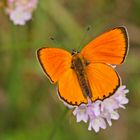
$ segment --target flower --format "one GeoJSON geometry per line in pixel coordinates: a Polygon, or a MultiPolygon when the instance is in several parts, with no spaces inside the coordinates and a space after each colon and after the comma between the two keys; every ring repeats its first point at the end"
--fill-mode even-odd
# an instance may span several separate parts
{"type": "Polygon", "coordinates": [[[87,103],[89,104],[82,104],[79,106],[75,107],[74,111],[73,112],[74,116],[76,116],[77,122],[84,121],[85,123],[89,122],[89,125],[88,130],[95,130],[95,132],[99,132],[100,128],[105,129],[107,126],[106,121],[111,127],[112,123],[111,120],[118,120],[119,118],[119,114],[117,110],[117,109],[121,108],[125,109],[124,105],[128,103],[128,98],[127,100],[126,93],[130,92],[126,89],[126,86],[120,86],[116,92],[111,96],[110,97],[105,99],[102,101],[98,100],[92,103],[92,102],[87,103]]]}
{"type": "Polygon", "coordinates": [[[25,25],[26,22],[32,18],[32,14],[35,9],[37,5],[37,0],[7,0],[7,4],[6,13],[9,15],[10,19],[11,20],[12,20],[15,25],[25,25]]]}

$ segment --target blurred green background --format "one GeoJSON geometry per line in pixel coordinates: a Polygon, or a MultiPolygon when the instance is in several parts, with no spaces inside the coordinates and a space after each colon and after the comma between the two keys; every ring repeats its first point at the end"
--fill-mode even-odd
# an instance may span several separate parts
{"type": "Polygon", "coordinates": [[[33,19],[24,26],[15,26],[9,19],[2,8],[0,10],[0,140],[52,140],[50,139],[59,140],[86,140],[84,139],[93,140],[133,140],[131,139],[140,140],[140,62],[140,0],[62,0],[39,0],[38,6],[33,15],[33,19]],[[56,86],[50,84],[49,80],[46,78],[41,69],[36,58],[36,50],[41,47],[48,46],[63,48],[70,51],[74,48],[77,48],[81,41],[86,31],[86,28],[90,25],[91,27],[90,31],[85,36],[82,42],[81,47],[88,43],[94,37],[107,30],[114,27],[123,25],[127,27],[130,39],[130,50],[127,58],[124,64],[118,68],[118,70],[124,83],[130,91],[128,95],[130,101],[125,110],[120,109],[120,119],[117,121],[113,121],[113,126],[101,131],[97,133],[87,130],[88,125],[84,123],[76,123],[76,120],[71,111],[66,112],[66,107],[59,100],[56,93],[56,86]],[[50,40],[50,37],[54,37],[55,41],[50,40]]]}

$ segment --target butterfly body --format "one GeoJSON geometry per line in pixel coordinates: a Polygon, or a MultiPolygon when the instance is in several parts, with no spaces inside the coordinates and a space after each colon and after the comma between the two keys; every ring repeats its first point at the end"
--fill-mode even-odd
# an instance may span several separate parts
{"type": "Polygon", "coordinates": [[[85,98],[90,97],[91,99],[92,95],[91,90],[88,79],[86,72],[86,66],[89,64],[87,60],[85,60],[83,56],[79,53],[77,53],[73,55],[72,58],[72,65],[71,67],[74,71],[75,72],[80,86],[83,94],[85,98]]]}
{"type": "Polygon", "coordinates": [[[113,95],[118,88],[121,84],[121,80],[120,77],[112,65],[119,65],[123,63],[125,59],[128,52],[128,35],[125,27],[117,27],[113,29],[106,32],[93,40],[83,48],[80,52],[74,51],[71,53],[63,49],[57,48],[53,48],[49,47],[41,48],[37,51],[37,56],[40,63],[45,73],[49,79],[53,83],[58,83],[58,94],[61,100],[71,105],[78,106],[83,103],[86,104],[90,101],[94,102],[97,100],[103,100],[111,95],[113,95]]]}

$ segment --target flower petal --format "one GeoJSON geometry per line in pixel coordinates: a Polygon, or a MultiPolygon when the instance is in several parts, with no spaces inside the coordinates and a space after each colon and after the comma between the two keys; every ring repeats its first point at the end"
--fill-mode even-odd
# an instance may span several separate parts
{"type": "Polygon", "coordinates": [[[74,111],[73,112],[74,116],[76,116],[76,118],[77,122],[84,121],[85,123],[89,122],[88,130],[94,130],[95,132],[99,132],[101,127],[103,129],[107,128],[106,127],[106,124],[105,119],[109,125],[110,127],[112,124],[111,120],[118,120],[119,118],[119,113],[116,111],[120,108],[125,108],[124,105],[128,103],[128,100],[126,96],[126,93],[128,93],[128,91],[125,86],[120,86],[116,92],[111,96],[102,101],[98,100],[94,102],[89,101],[88,104],[82,104],[79,106],[75,107],[74,111]]]}

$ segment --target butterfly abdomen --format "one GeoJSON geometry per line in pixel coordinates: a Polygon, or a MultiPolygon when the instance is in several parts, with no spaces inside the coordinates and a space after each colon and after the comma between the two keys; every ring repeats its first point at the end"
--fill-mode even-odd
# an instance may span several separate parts
{"type": "Polygon", "coordinates": [[[83,57],[79,54],[75,54],[74,56],[73,54],[72,64],[72,68],[75,72],[78,79],[79,84],[81,88],[83,94],[85,98],[90,97],[91,99],[92,95],[91,90],[87,76],[85,70],[85,68],[87,64],[83,57]]]}

